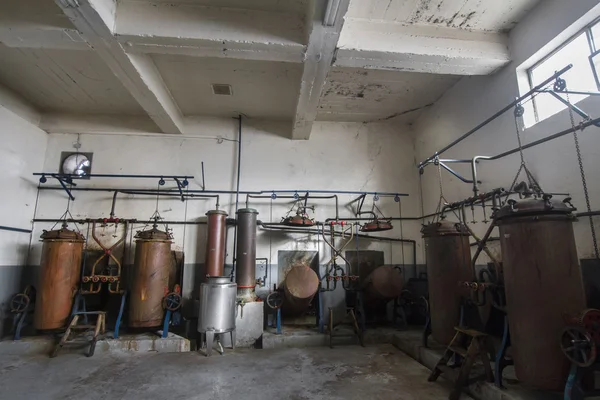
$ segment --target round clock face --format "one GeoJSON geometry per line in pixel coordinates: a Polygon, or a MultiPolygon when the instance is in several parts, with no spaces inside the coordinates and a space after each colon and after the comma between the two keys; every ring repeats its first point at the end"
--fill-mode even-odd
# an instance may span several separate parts
{"type": "Polygon", "coordinates": [[[89,174],[91,165],[90,161],[85,155],[81,154],[72,154],[63,161],[62,168],[64,174],[67,174],[79,176],[84,176],[89,174]]]}

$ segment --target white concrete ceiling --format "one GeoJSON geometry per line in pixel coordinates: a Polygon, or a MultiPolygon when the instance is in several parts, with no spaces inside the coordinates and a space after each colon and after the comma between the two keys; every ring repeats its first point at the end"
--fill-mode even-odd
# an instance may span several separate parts
{"type": "Polygon", "coordinates": [[[294,116],[299,83],[302,72],[301,64],[250,60],[231,60],[223,58],[205,58],[171,55],[152,55],[153,59],[166,84],[184,116],[204,115],[229,116],[236,116],[242,113],[256,118],[292,120],[294,116]],[[233,92],[232,96],[212,94],[212,83],[230,84],[233,92]]]}
{"type": "Polygon", "coordinates": [[[41,127],[51,131],[61,131],[61,119],[72,121],[84,121],[80,132],[95,131],[112,125],[117,131],[121,120],[128,132],[139,115],[140,129],[156,126],[157,132],[185,133],[193,119],[199,116],[230,116],[241,112],[249,117],[289,121],[292,139],[308,139],[314,120],[367,121],[391,119],[409,123],[417,117],[420,110],[435,101],[462,76],[489,74],[510,62],[506,33],[540,0],[339,0],[339,8],[330,26],[323,23],[329,0],[0,0],[0,94],[0,105],[16,104],[14,99],[7,99],[7,89],[41,115],[41,127]],[[228,84],[232,86],[233,96],[214,95],[211,84],[228,84]],[[94,131],[94,118],[100,121],[94,131]]]}
{"type": "Polygon", "coordinates": [[[443,93],[461,78],[457,76],[380,70],[368,70],[360,68],[344,68],[334,67],[330,72],[322,94],[317,120],[362,122],[367,121],[371,122],[394,119],[396,121],[411,122],[419,115],[420,111],[429,106],[439,98],[443,93]]]}
{"type": "Polygon", "coordinates": [[[356,0],[351,2],[348,12],[346,16],[350,18],[356,18],[387,21],[399,23],[414,24],[428,24],[453,28],[492,31],[508,31],[529,11],[536,5],[538,1],[508,0],[372,0],[362,1],[356,0]]]}

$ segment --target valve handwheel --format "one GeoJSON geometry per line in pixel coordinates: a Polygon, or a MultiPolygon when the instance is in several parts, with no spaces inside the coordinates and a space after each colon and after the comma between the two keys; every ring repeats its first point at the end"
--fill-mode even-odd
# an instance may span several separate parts
{"type": "Polygon", "coordinates": [[[595,362],[597,353],[596,345],[591,336],[583,327],[576,326],[565,327],[561,336],[561,350],[572,363],[580,367],[587,367],[591,365],[595,362]]]}
{"type": "Polygon", "coordinates": [[[163,300],[163,307],[167,310],[172,311],[174,311],[178,310],[181,306],[182,302],[182,298],[180,294],[175,292],[171,292],[166,295],[163,300]]]}
{"type": "Polygon", "coordinates": [[[18,293],[13,296],[10,303],[10,311],[13,313],[20,313],[25,311],[29,305],[30,303],[30,298],[24,293],[18,293]]]}
{"type": "Polygon", "coordinates": [[[585,309],[579,318],[579,322],[582,327],[589,333],[594,343],[600,343],[600,310],[594,309],[585,309]]]}
{"type": "Polygon", "coordinates": [[[283,303],[283,298],[280,292],[274,292],[270,294],[266,297],[266,302],[269,307],[273,309],[277,309],[281,307],[283,303]]]}

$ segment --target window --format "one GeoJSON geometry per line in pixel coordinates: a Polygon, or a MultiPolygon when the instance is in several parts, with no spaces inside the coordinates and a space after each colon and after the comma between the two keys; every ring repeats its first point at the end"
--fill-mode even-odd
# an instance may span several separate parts
{"type": "MultiPolygon", "coordinates": [[[[600,21],[596,21],[588,26],[548,56],[543,59],[528,70],[529,80],[531,88],[537,86],[557,71],[563,68],[569,64],[573,64],[573,68],[561,76],[567,83],[568,90],[587,92],[600,90],[600,82],[596,70],[600,71],[600,25],[600,21]]],[[[565,109],[567,106],[550,94],[539,94],[532,100],[536,122],[541,121],[565,109]]],[[[588,97],[587,95],[577,95],[571,94],[568,99],[574,104],[588,97]]],[[[561,98],[566,99],[566,94],[560,94],[561,98]]],[[[552,89],[552,83],[549,88],[552,89]]]]}

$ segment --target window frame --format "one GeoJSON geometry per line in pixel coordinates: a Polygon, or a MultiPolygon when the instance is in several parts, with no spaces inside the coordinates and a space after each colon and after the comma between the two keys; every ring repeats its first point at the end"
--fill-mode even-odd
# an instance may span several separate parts
{"type": "MultiPolygon", "coordinates": [[[[557,53],[576,39],[582,34],[585,33],[589,49],[588,59],[593,76],[595,80],[597,90],[600,91],[600,73],[596,69],[593,59],[600,54],[600,34],[595,41],[592,30],[596,25],[600,25],[600,18],[597,18],[582,29],[577,32],[552,51],[526,70],[530,90],[536,86],[533,83],[533,71],[557,53]],[[599,45],[597,48],[596,41],[598,41],[599,45]]],[[[535,94],[531,99],[536,124],[540,122],[538,107],[535,94]]]]}

